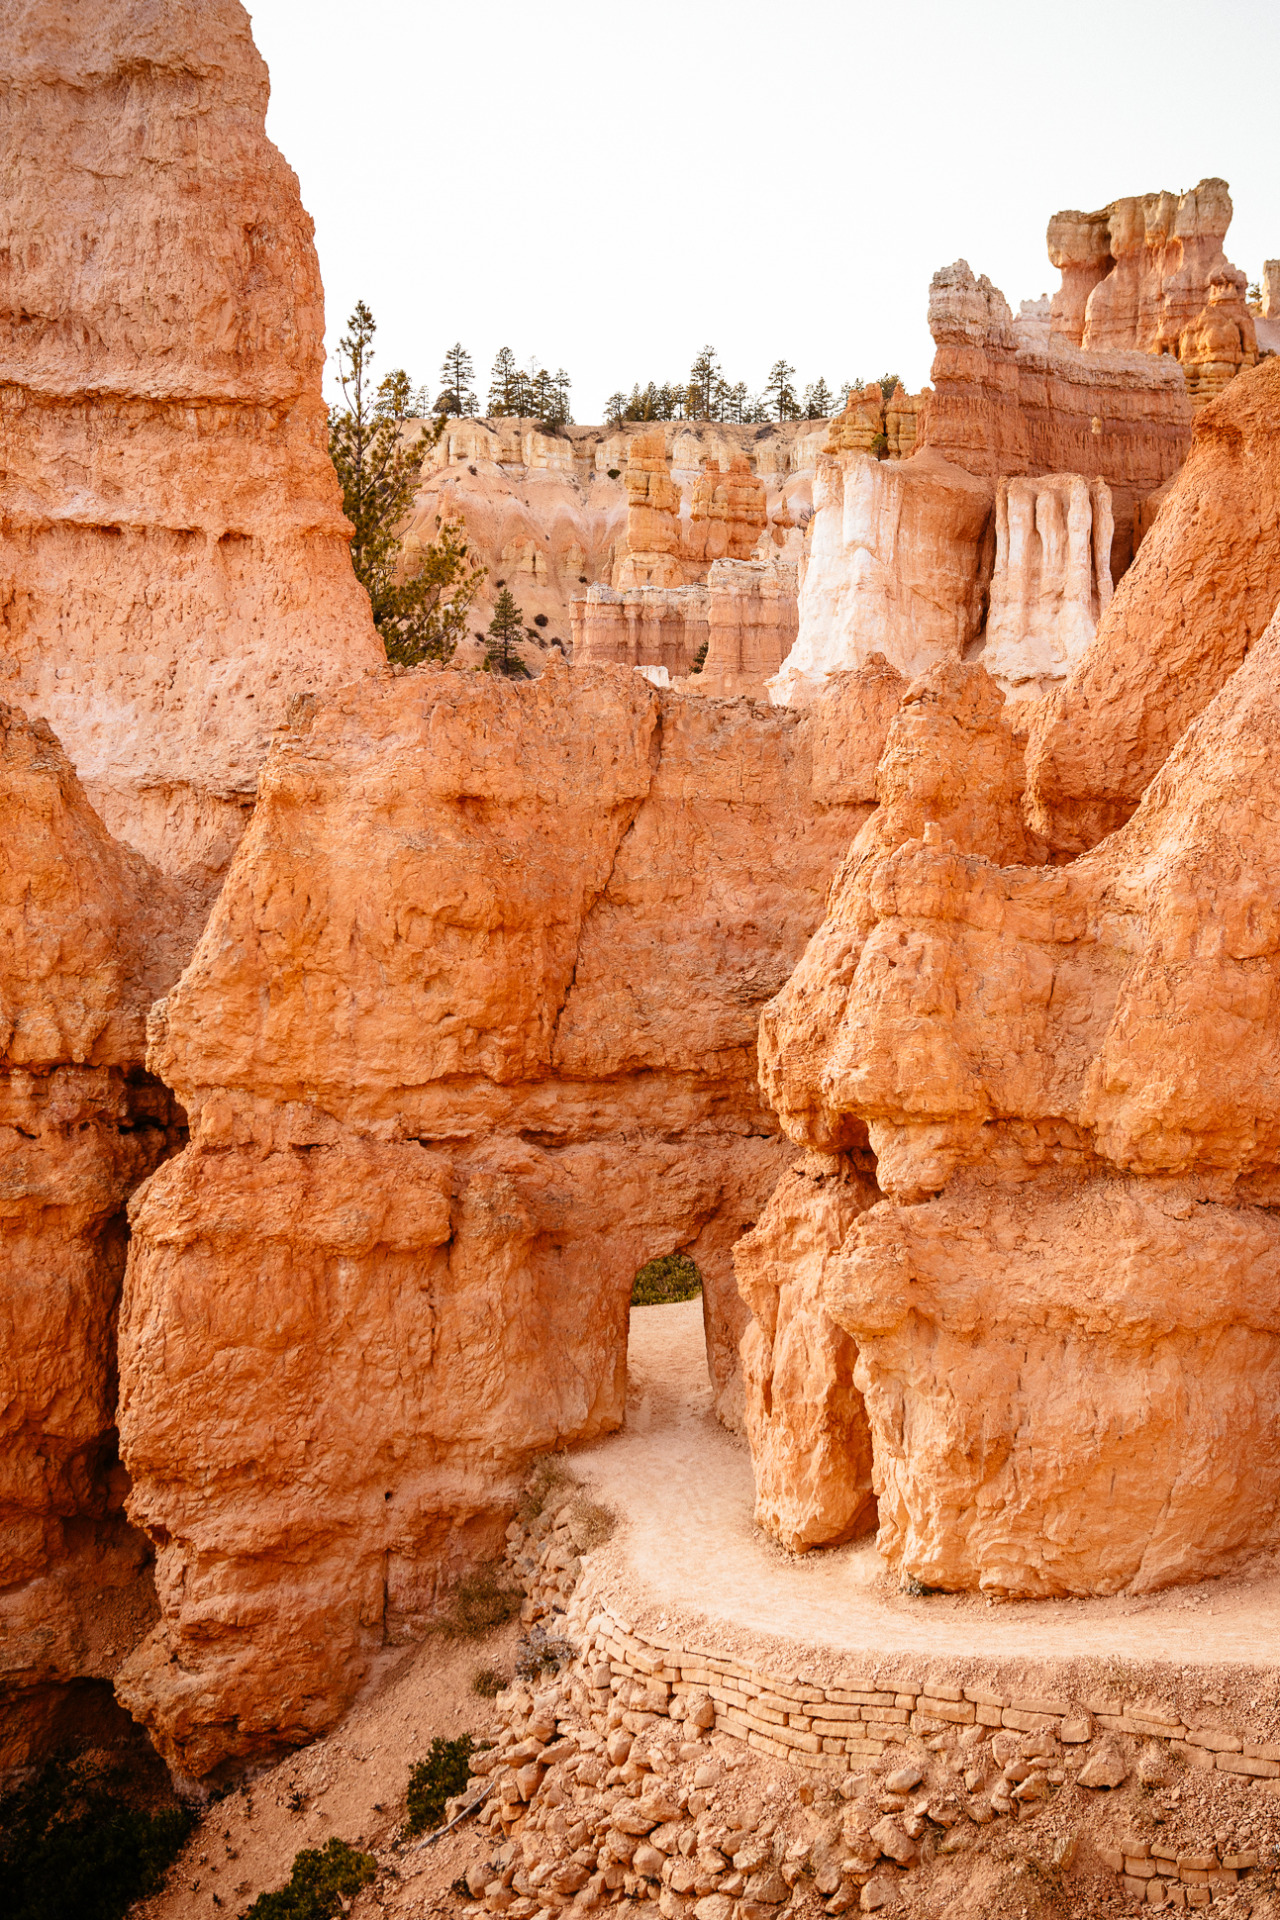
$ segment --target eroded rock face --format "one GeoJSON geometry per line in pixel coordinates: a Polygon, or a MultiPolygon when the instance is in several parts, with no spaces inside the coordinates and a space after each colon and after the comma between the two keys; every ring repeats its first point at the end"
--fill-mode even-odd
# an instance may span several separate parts
{"type": "Polygon", "coordinates": [[[1041,478],[1000,479],[996,489],[996,542],[982,664],[1010,698],[1036,700],[1059,686],[1085,651],[1112,596],[1111,555],[1114,528],[1109,489],[1103,481],[1086,482],[1081,475],[1054,475],[1041,478]]]}
{"type": "Polygon", "coordinates": [[[1182,363],[1193,405],[1203,405],[1257,357],[1254,324],[1246,305],[1246,276],[1225,259],[1224,244],[1233,209],[1226,181],[1212,177],[1180,196],[1164,192],[1122,199],[1095,213],[1061,212],[1050,220],[1047,237],[1050,260],[1062,271],[1063,285],[1051,304],[1053,333],[1089,353],[1132,350],[1173,356],[1182,363]]]}
{"type": "Polygon", "coordinates": [[[659,429],[636,437],[630,444],[628,462],[623,478],[627,496],[627,516],[624,549],[615,565],[613,585],[620,589],[649,587],[674,588],[685,584],[685,572],[681,565],[680,486],[671,478],[663,433],[659,429]]]}
{"type": "Polygon", "coordinates": [[[753,473],[749,460],[741,454],[732,459],[723,472],[717,460],[707,460],[692,489],[688,527],[684,539],[685,559],[709,566],[718,561],[749,559],[767,522],[766,492],[763,480],[753,473]]]}
{"type": "Polygon", "coordinates": [[[1280,600],[1280,361],[1268,361],[1233,384],[1218,402],[1197,414],[1191,453],[1077,667],[1034,727],[1028,758],[1032,814],[1037,830],[1063,851],[1082,852],[1127,820],[1176,741],[1258,642],[1280,600]]]}
{"type": "Polygon", "coordinates": [[[664,668],[672,679],[690,674],[700,650],[708,641],[709,592],[705,587],[675,588],[646,587],[624,590],[594,584],[573,605],[572,635],[574,661],[589,665],[654,666],[664,668]]]}
{"type": "Polygon", "coordinates": [[[991,564],[989,530],[993,493],[991,485],[929,451],[900,462],[881,461],[862,451],[822,460],[815,483],[815,514],[801,576],[797,640],[770,684],[770,697],[782,704],[803,705],[822,690],[830,673],[859,668],[877,652],[897,669],[912,678],[937,661],[956,660],[981,631],[991,564]]]}
{"type": "Polygon", "coordinates": [[[742,1344],[747,1429],[756,1470],[756,1520],[790,1551],[837,1543],[875,1528],[871,1437],[862,1398],[853,1380],[858,1346],[826,1310],[827,1263],[842,1250],[859,1216],[881,1197],[872,1173],[852,1157],[810,1153],[780,1179],[761,1221],[733,1249],[738,1286],[753,1315],[742,1344]]]}
{"type": "Polygon", "coordinates": [[[741,1403],[734,1356],[747,1314],[733,1285],[730,1246],[760,1215],[791,1150],[764,1113],[753,1073],[756,1014],[786,978],[819,916],[829,873],[870,808],[866,777],[888,718],[878,678],[870,723],[826,726],[748,705],[659,694],[632,671],[551,666],[532,686],[448,671],[390,675],[299,717],[264,769],[260,804],[199,949],[154,1017],[151,1060],[191,1111],[192,1143],[136,1200],[121,1347],[121,1427],[134,1515],[157,1542],[162,1623],[121,1675],[119,1693],[171,1760],[192,1773],[310,1736],[342,1710],[381,1645],[420,1630],[443,1586],[501,1527],[511,1474],[529,1452],[608,1430],[622,1419],[629,1283],[645,1259],[684,1246],[704,1271],[709,1357],[724,1413],[741,1403]]]}
{"type": "MultiPolygon", "coordinates": [[[[870,1420],[883,1550],[923,1584],[1033,1594],[1142,1590],[1218,1573],[1280,1539],[1280,1508],[1268,1465],[1280,1417],[1280,1242],[1271,1209],[1280,1153],[1274,980],[1275,854],[1267,804],[1280,742],[1275,693],[1280,620],[1185,731],[1126,825],[1070,866],[1042,866],[1017,814],[1017,763],[978,684],[934,684],[932,715],[908,693],[881,768],[882,809],[863,830],[833,889],[827,920],[761,1025],[762,1079],[793,1138],[829,1153],[857,1154],[866,1130],[885,1200],[851,1218],[838,1251],[824,1246],[820,1305],[859,1348],[854,1377],[870,1420]],[[930,748],[969,715],[949,758],[930,748]]],[[[802,1259],[823,1221],[810,1210],[791,1234],[802,1259]]]]}
{"type": "Polygon", "coordinates": [[[707,593],[707,651],[701,671],[689,681],[689,690],[722,697],[745,695],[765,699],[767,682],[781,667],[797,638],[798,596],[795,567],[773,557],[761,560],[719,560],[710,569],[707,593]]]}
{"type": "Polygon", "coordinates": [[[1081,351],[1065,336],[1015,321],[1003,296],[985,275],[975,276],[965,260],[935,273],[929,294],[929,323],[936,349],[920,441],[971,474],[987,477],[1073,473],[1105,481],[1112,494],[1116,531],[1112,556],[1112,577],[1118,579],[1132,557],[1134,509],[1178,470],[1189,448],[1192,411],[1182,371],[1174,361],[1131,350],[1081,351]]]}
{"type": "Polygon", "coordinates": [[[0,1187],[0,1700],[0,1771],[39,1755],[46,1741],[75,1735],[78,1713],[96,1711],[91,1682],[105,1682],[154,1617],[150,1545],[123,1518],[126,1478],[118,1465],[115,1429],[115,1324],[125,1259],[124,1199],[178,1143],[180,1116],[166,1090],[141,1072],[146,1006],[178,970],[172,942],[173,901],[145,861],[109,838],[48,725],[0,704],[0,1187]]]}
{"type": "Polygon", "coordinates": [[[0,595],[7,609],[0,663],[0,693],[52,724],[110,830],[187,883],[194,913],[206,910],[251,806],[257,772],[291,691],[345,683],[381,659],[366,600],[351,572],[322,399],[323,306],[311,228],[293,174],[263,133],[268,81],[238,0],[166,6],[86,0],[72,14],[21,0],[5,16],[3,165],[8,186],[0,223],[0,595]]]}

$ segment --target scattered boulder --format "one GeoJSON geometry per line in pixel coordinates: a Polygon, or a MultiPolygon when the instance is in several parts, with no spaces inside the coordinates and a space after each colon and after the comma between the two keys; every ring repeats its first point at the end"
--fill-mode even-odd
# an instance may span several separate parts
{"type": "Polygon", "coordinates": [[[1077,1776],[1080,1786],[1096,1789],[1110,1789],[1122,1785],[1129,1775],[1130,1766],[1115,1742],[1106,1741],[1100,1743],[1092,1752],[1077,1776]]]}

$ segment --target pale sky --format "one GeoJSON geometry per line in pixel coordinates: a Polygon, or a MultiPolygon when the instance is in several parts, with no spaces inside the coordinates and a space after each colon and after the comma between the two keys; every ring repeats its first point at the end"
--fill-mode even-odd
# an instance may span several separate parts
{"type": "Polygon", "coordinates": [[[435,393],[444,349],[459,338],[473,355],[482,404],[498,347],[571,373],[574,418],[598,422],[608,393],[637,381],[683,378],[704,342],[716,346],[726,375],[758,391],[779,354],[796,365],[799,384],[899,373],[913,392],[928,378],[927,286],[935,268],[962,256],[1001,287],[1013,307],[1058,285],[1043,244],[1050,214],[1223,175],[1236,205],[1226,252],[1253,279],[1280,247],[1277,99],[1280,95],[1280,0],[1080,0],[1050,7],[1031,0],[903,0],[883,6],[825,0],[541,0],[472,0],[452,8],[389,0],[249,0],[256,40],[272,71],[268,131],[296,171],[316,226],[332,349],[355,300],[365,298],[378,320],[378,373],[400,364],[435,393]]]}

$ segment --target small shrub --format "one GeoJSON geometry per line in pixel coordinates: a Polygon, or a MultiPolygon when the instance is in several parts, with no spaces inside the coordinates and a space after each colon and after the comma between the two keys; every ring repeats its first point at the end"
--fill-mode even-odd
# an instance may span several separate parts
{"type": "Polygon", "coordinates": [[[543,1625],[537,1624],[519,1642],[515,1669],[517,1677],[530,1681],[558,1672],[575,1658],[577,1649],[561,1634],[548,1634],[543,1625]]]}
{"type": "Polygon", "coordinates": [[[548,625],[548,616],[543,613],[539,613],[534,616],[534,625],[542,629],[548,625]]]}
{"type": "Polygon", "coordinates": [[[695,673],[702,673],[709,650],[709,641],[704,641],[696,652],[691,671],[695,673]]]}
{"type": "Polygon", "coordinates": [[[488,1666],[480,1666],[473,1672],[470,1684],[472,1692],[481,1698],[494,1699],[506,1684],[506,1678],[497,1670],[488,1666]]]}
{"type": "Polygon", "coordinates": [[[615,480],[620,477],[621,470],[616,468],[607,469],[608,476],[611,480],[615,480]]]}
{"type": "Polygon", "coordinates": [[[340,1908],[376,1876],[375,1858],[334,1837],[321,1849],[304,1849],[295,1856],[289,1882],[283,1887],[261,1895],[242,1916],[240,1920],[330,1920],[340,1908]]]}
{"type": "Polygon", "coordinates": [[[570,1518],[570,1530],[574,1546],[579,1554],[588,1553],[608,1540],[615,1529],[617,1522],[616,1514],[609,1506],[582,1496],[573,1502],[570,1518]]]}
{"type": "Polygon", "coordinates": [[[682,1302],[696,1297],[702,1292],[702,1277],[694,1261],[685,1253],[677,1252],[649,1262],[639,1270],[634,1279],[630,1302],[634,1306],[682,1302]]]}
{"type": "Polygon", "coordinates": [[[157,1890],[195,1822],[193,1813],[178,1805],[150,1813],[133,1805],[116,1789],[115,1776],[96,1774],[82,1762],[53,1760],[33,1780],[0,1799],[0,1886],[5,1920],[120,1920],[133,1902],[157,1890]]]}
{"type": "Polygon", "coordinates": [[[452,1741],[434,1737],[427,1758],[415,1765],[411,1771],[407,1796],[407,1834],[414,1835],[442,1824],[447,1801],[465,1789],[470,1770],[471,1756],[477,1750],[471,1736],[467,1733],[452,1741]]]}
{"type": "Polygon", "coordinates": [[[524,1595],[518,1588],[504,1584],[495,1565],[489,1564],[477,1569],[463,1580],[454,1592],[449,1610],[432,1623],[431,1631],[452,1639],[469,1639],[480,1638],[512,1618],[520,1609],[524,1595]]]}

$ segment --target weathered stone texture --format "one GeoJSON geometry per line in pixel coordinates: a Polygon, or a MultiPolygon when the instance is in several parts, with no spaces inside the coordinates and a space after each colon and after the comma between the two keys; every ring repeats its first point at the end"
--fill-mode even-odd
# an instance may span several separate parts
{"type": "Polygon", "coordinates": [[[348,681],[381,658],[366,599],[350,572],[337,483],[326,453],[322,287],[296,179],[263,132],[268,80],[238,0],[166,6],[86,0],[72,13],[21,0],[7,10],[0,151],[6,186],[0,230],[0,694],[50,721],[110,829],[188,883],[194,911],[206,909],[251,806],[257,771],[290,691],[348,681]]]}
{"type": "Polygon", "coordinates": [[[121,1343],[121,1428],[135,1515],[157,1541],[162,1623],[121,1676],[120,1694],[172,1760],[197,1773],[331,1724],[385,1639],[416,1631],[463,1560],[499,1528],[512,1470],[532,1451],[608,1430],[623,1417],[628,1288],[644,1259],[684,1246],[704,1270],[709,1359],[723,1413],[738,1417],[736,1349],[747,1315],[732,1282],[730,1246],[760,1215],[790,1151],[764,1113],[754,1079],[755,1021],[816,926],[829,873],[869,810],[865,773],[879,740],[745,704],[659,694],[634,672],[552,666],[531,686],[454,673],[389,674],[312,712],[305,702],[265,768],[259,806],[200,947],[154,1017],[151,1059],[192,1113],[192,1143],[137,1199],[121,1343]]]}
{"type": "Polygon", "coordinates": [[[821,461],[814,489],[815,516],[802,569],[797,641],[770,685],[772,699],[801,706],[822,690],[830,673],[858,668],[877,652],[903,673],[913,677],[938,661],[957,660],[981,632],[991,563],[992,485],[929,451],[900,462],[881,461],[866,452],[848,452],[821,461]]]}
{"type": "MultiPolygon", "coordinates": [[[[1018,814],[1018,756],[978,667],[908,690],[879,773],[882,807],[862,831],[833,888],[826,921],[761,1025],[762,1080],[793,1139],[832,1154],[857,1154],[868,1140],[884,1200],[851,1219],[839,1248],[824,1248],[820,1307],[858,1346],[854,1376],[871,1424],[882,1549],[924,1585],[1037,1594],[1143,1590],[1223,1572],[1280,1539],[1280,1510],[1268,1465],[1280,1420],[1280,1246],[1271,1206],[1280,1172],[1280,1014],[1274,1001],[1274,841],[1266,798],[1276,781],[1278,619],[1185,730],[1126,825],[1072,865],[1043,866],[1018,814]]],[[[1230,510],[1230,471],[1221,490],[1200,474],[1204,521],[1230,510]]],[[[806,1258],[814,1222],[792,1228],[797,1258],[806,1258]]],[[[798,1481],[784,1525],[806,1524],[798,1481]]],[[[777,1470],[762,1428],[764,1480],[777,1470]]],[[[1248,380],[1206,417],[1246,396],[1248,380]]],[[[814,1385],[793,1389],[802,1412],[814,1385]]]]}
{"type": "Polygon", "coordinates": [[[1270,360],[1232,384],[1219,401],[1197,414],[1192,451],[1073,674],[1038,718],[1028,755],[1033,818],[1038,830],[1059,849],[1080,852],[1126,821],[1179,736],[1257,644],[1280,599],[1280,361],[1270,360]]]}
{"type": "Polygon", "coordinates": [[[168,1093],[141,1071],[146,1004],[174,975],[172,894],[140,858],[108,836],[49,727],[0,704],[0,1178],[0,1770],[38,1755],[47,1739],[75,1736],[79,1710],[70,1693],[80,1682],[106,1681],[154,1614],[148,1543],[125,1522],[115,1431],[115,1323],[125,1259],[124,1203],[128,1194],[177,1143],[177,1115],[168,1093]]]}

